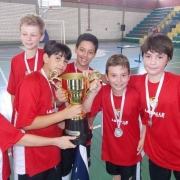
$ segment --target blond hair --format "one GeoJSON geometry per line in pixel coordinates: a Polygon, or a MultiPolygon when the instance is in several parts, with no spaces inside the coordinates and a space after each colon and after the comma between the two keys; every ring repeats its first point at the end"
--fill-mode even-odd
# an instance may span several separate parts
{"type": "Polygon", "coordinates": [[[20,25],[19,23],[20,29],[21,31],[21,26],[24,25],[37,26],[39,28],[41,36],[42,35],[44,34],[45,27],[45,23],[43,19],[39,16],[35,14],[31,13],[33,14],[27,14],[23,15],[20,19],[20,25]]]}

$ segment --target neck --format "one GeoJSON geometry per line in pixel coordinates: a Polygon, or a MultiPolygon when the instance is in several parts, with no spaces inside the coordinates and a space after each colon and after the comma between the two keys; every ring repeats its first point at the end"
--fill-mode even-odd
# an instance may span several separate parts
{"type": "Polygon", "coordinates": [[[78,70],[83,71],[84,70],[88,70],[89,65],[85,66],[80,65],[76,60],[75,65],[76,66],[78,70]]]}
{"type": "Polygon", "coordinates": [[[35,57],[36,53],[38,49],[34,49],[32,50],[25,50],[26,56],[27,59],[31,59],[31,58],[35,57]]]}
{"type": "Polygon", "coordinates": [[[124,91],[125,90],[121,91],[117,91],[113,89],[112,90],[112,94],[116,96],[122,96],[124,91]]]}
{"type": "Polygon", "coordinates": [[[164,71],[156,75],[149,75],[148,73],[148,80],[153,83],[155,83],[159,82],[164,72],[164,71]]]}
{"type": "Polygon", "coordinates": [[[43,69],[47,78],[48,80],[49,78],[49,71],[48,70],[45,66],[41,69],[43,69]]]}

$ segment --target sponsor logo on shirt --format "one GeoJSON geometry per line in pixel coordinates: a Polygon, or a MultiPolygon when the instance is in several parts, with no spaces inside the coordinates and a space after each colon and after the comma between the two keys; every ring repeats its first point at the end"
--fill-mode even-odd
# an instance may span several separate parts
{"type": "Polygon", "coordinates": [[[50,114],[55,113],[55,109],[50,109],[52,110],[47,110],[47,113],[45,114],[50,114]]]}

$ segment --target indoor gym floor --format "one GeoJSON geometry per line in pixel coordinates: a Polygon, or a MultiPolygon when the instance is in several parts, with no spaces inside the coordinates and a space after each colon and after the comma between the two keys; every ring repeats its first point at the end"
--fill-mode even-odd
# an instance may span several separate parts
{"type": "MultiPolygon", "coordinates": [[[[131,74],[140,74],[145,72],[143,67],[143,63],[134,60],[143,60],[139,57],[140,51],[139,44],[134,44],[118,42],[100,42],[98,51],[96,56],[91,63],[91,67],[98,70],[103,74],[105,70],[105,64],[109,56],[110,56],[116,53],[121,53],[120,48],[116,48],[119,46],[125,46],[122,50],[122,54],[126,55],[130,62],[131,70],[131,74]]],[[[23,51],[23,47],[12,45],[14,46],[7,45],[9,46],[0,46],[0,111],[9,121],[11,117],[11,110],[12,112],[10,97],[6,90],[9,74],[11,58],[15,55],[23,51]]],[[[89,169],[90,176],[90,180],[110,180],[113,178],[109,175],[108,175],[105,169],[105,163],[101,159],[101,112],[96,117],[94,124],[94,128],[93,135],[91,150],[91,165],[89,169]]],[[[175,49],[173,58],[168,64],[165,71],[170,71],[175,73],[180,74],[180,63],[179,59],[180,53],[180,49],[175,49]]],[[[145,155],[142,162],[142,180],[149,180],[148,165],[148,159],[145,155]]],[[[67,44],[71,49],[73,53],[72,60],[70,61],[74,61],[76,56],[73,51],[74,51],[74,44],[67,44]]],[[[175,180],[173,174],[171,180],[175,180]]],[[[43,47],[43,44],[40,44],[40,47],[43,47]]],[[[13,180],[13,178],[11,175],[11,180],[13,180]]],[[[11,155],[10,158],[11,160],[11,155]]]]}

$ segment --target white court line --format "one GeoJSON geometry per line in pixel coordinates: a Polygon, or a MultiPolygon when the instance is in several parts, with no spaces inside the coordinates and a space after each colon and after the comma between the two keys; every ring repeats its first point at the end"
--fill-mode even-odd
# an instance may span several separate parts
{"type": "Polygon", "coordinates": [[[93,129],[96,129],[101,127],[101,125],[96,125],[98,126],[94,126],[93,129]]]}
{"type": "Polygon", "coordinates": [[[0,72],[4,80],[6,85],[8,84],[7,80],[0,66],[0,72]]]}

